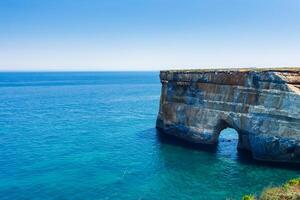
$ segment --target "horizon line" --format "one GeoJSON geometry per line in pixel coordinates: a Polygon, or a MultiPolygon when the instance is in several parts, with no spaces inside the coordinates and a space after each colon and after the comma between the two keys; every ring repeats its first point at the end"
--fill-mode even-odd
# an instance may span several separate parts
{"type": "Polygon", "coordinates": [[[47,73],[51,73],[51,72],[55,73],[59,72],[64,73],[68,72],[72,73],[81,72],[156,72],[165,71],[172,70],[170,71],[179,70],[199,70],[204,69],[202,70],[213,69],[263,69],[267,68],[270,69],[275,68],[273,69],[284,68],[300,68],[300,66],[285,66],[287,67],[280,66],[276,66],[268,67],[264,66],[258,67],[246,67],[242,66],[230,67],[226,66],[212,67],[214,66],[206,67],[194,67],[190,66],[192,67],[177,67],[166,69],[153,69],[155,70],[147,69],[142,69],[138,70],[134,69],[119,69],[121,70],[113,69],[109,70],[103,69],[105,70],[97,69],[93,70],[85,69],[87,70],[81,69],[65,69],[61,70],[57,69],[49,69],[39,70],[33,69],[17,70],[0,70],[0,73],[31,73],[40,73],[42,72],[47,73]]]}

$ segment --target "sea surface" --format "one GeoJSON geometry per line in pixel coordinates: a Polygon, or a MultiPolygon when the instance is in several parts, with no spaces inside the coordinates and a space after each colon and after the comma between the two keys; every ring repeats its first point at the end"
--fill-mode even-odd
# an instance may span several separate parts
{"type": "Polygon", "coordinates": [[[237,134],[232,128],[222,131],[218,146],[214,148],[207,148],[187,144],[163,135],[155,129],[155,122],[159,106],[160,91],[159,72],[114,72],[96,73],[92,72],[78,73],[37,73],[0,73],[0,199],[15,200],[29,200],[66,199],[70,200],[91,199],[153,200],[186,199],[240,199],[242,195],[252,193],[257,194],[266,186],[280,184],[289,179],[300,175],[299,168],[273,165],[253,161],[249,155],[237,152],[237,134]]]}

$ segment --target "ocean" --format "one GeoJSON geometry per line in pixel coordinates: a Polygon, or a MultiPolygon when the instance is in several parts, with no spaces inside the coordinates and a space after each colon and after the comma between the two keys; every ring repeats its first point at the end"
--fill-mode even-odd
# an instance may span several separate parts
{"type": "Polygon", "coordinates": [[[182,199],[241,199],[243,194],[257,194],[267,186],[281,184],[291,178],[300,176],[300,170],[293,167],[272,165],[255,161],[248,155],[237,151],[237,134],[229,128],[222,132],[219,144],[213,148],[206,148],[193,145],[163,135],[154,128],[159,105],[160,89],[159,72],[56,72],[48,73],[37,72],[11,73],[0,73],[0,200],[9,200],[68,199],[72,200],[91,199],[120,199],[124,200],[141,199],[157,200],[182,199]]]}

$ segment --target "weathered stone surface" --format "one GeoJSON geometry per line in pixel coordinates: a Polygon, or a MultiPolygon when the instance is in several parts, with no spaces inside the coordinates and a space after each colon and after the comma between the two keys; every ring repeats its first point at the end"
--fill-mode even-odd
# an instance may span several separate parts
{"type": "Polygon", "coordinates": [[[162,87],[159,113],[156,126],[164,132],[196,143],[209,144],[213,144],[217,142],[220,133],[224,128],[229,127],[236,129],[239,134],[239,141],[238,148],[251,151],[254,158],[261,160],[288,162],[300,162],[300,68],[283,68],[281,69],[232,69],[161,71],[160,76],[162,87]]]}

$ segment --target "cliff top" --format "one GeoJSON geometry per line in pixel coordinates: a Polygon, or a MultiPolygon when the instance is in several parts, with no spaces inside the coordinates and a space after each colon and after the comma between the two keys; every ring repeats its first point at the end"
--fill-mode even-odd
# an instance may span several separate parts
{"type": "Polygon", "coordinates": [[[300,67],[283,67],[279,68],[220,68],[204,69],[206,68],[200,69],[202,68],[196,69],[184,69],[166,70],[161,70],[161,72],[173,72],[171,73],[182,72],[186,73],[193,72],[232,72],[266,72],[270,71],[275,72],[300,72],[300,67]]]}

